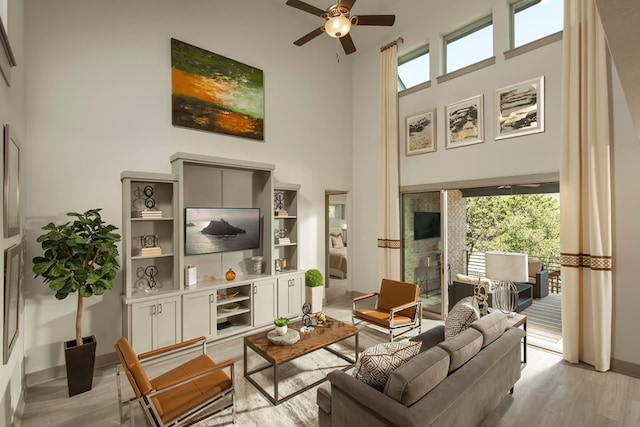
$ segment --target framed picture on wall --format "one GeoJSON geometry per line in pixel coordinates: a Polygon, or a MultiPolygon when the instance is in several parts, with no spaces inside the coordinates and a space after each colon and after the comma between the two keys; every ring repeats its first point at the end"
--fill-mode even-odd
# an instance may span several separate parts
{"type": "Polygon", "coordinates": [[[536,78],[501,88],[496,90],[495,101],[496,133],[496,140],[536,133],[544,131],[544,75],[536,78]]]}
{"type": "Polygon", "coordinates": [[[437,150],[436,133],[436,108],[432,108],[406,117],[406,125],[405,129],[406,141],[406,156],[430,152],[434,152],[437,150]]]}
{"type": "Polygon", "coordinates": [[[21,266],[22,244],[16,244],[5,250],[4,279],[4,318],[3,341],[3,364],[7,364],[13,348],[17,340],[19,329],[19,308],[20,294],[21,272],[21,266]]]}
{"type": "Polygon", "coordinates": [[[484,134],[483,99],[483,95],[481,94],[476,96],[452,103],[445,107],[445,118],[447,122],[448,128],[446,133],[445,144],[446,149],[475,144],[484,142],[484,134]]]}
{"type": "Polygon", "coordinates": [[[3,196],[4,202],[4,237],[11,237],[19,234],[20,230],[19,180],[20,144],[10,129],[10,125],[4,125],[4,192],[3,196]]]}
{"type": "Polygon", "coordinates": [[[0,71],[7,85],[10,86],[11,80],[11,67],[15,67],[17,64],[9,40],[7,28],[7,22],[4,20],[7,18],[6,11],[6,0],[3,6],[1,1],[0,3],[5,11],[4,16],[0,15],[0,71]]]}

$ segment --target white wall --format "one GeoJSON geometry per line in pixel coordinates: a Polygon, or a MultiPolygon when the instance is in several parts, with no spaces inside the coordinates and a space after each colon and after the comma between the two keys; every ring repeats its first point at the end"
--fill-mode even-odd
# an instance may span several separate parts
{"type": "MultiPolygon", "coordinates": [[[[335,61],[335,44],[326,40],[314,40],[302,49],[291,43],[309,30],[307,22],[295,19],[299,10],[259,0],[225,2],[192,0],[110,0],[31,0],[26,4],[27,114],[28,125],[27,230],[29,246],[28,261],[39,252],[34,240],[45,222],[62,220],[67,211],[103,207],[105,220],[121,227],[121,188],[118,175],[124,170],[170,172],[169,155],[179,151],[276,164],[275,176],[280,181],[302,184],[299,200],[301,255],[300,264],[303,269],[324,265],[324,189],[330,188],[350,189],[351,102],[349,94],[351,70],[349,60],[335,61]],[[264,70],[265,82],[265,143],[171,126],[170,41],[172,37],[264,70]],[[280,29],[272,24],[288,17],[294,18],[280,29]]],[[[42,283],[26,275],[26,370],[27,374],[63,364],[62,342],[73,337],[75,297],[58,302],[42,283]]],[[[98,354],[113,353],[113,344],[121,333],[120,295],[123,278],[118,277],[116,291],[87,300],[83,333],[97,335],[98,354]]]]}
{"type": "MultiPolygon", "coordinates": [[[[24,11],[23,2],[19,0],[9,0],[8,5],[8,22],[2,18],[9,30],[9,40],[18,66],[11,69],[11,86],[8,88],[0,75],[0,126],[9,124],[14,134],[20,143],[23,155],[21,159],[20,172],[21,185],[25,180],[25,170],[29,166],[24,157],[26,145],[25,116],[25,85],[24,74],[25,66],[24,43],[24,11]]],[[[0,404],[5,404],[5,398],[13,412],[9,414],[4,413],[5,407],[0,408],[0,424],[9,419],[16,407],[23,386],[22,375],[25,336],[27,333],[24,326],[24,313],[21,305],[18,324],[19,330],[17,340],[7,364],[0,365],[0,404]]],[[[2,255],[7,248],[20,243],[21,234],[10,238],[3,238],[2,255]]],[[[4,307],[4,293],[0,290],[0,307],[4,307]]],[[[4,277],[4,260],[0,264],[1,277],[4,277]]],[[[3,343],[0,339],[0,359],[2,356],[3,343]]],[[[4,173],[3,162],[0,162],[0,170],[4,173]]],[[[24,216],[24,199],[22,199],[22,213],[24,216]]],[[[0,325],[3,325],[4,318],[0,317],[0,325]]],[[[1,225],[4,219],[0,218],[1,225]]],[[[0,226],[1,231],[4,226],[0,226]]]]}
{"type": "MultiPolygon", "coordinates": [[[[457,0],[437,9],[429,2],[405,2],[393,11],[403,16],[379,44],[360,51],[353,64],[353,155],[354,159],[353,182],[353,224],[350,231],[350,241],[353,253],[359,255],[351,261],[354,291],[371,292],[378,289],[377,269],[371,267],[370,260],[377,259],[376,245],[377,231],[377,146],[379,137],[378,118],[379,47],[401,35],[405,42],[399,46],[399,56],[429,42],[431,55],[431,87],[399,99],[400,149],[400,185],[415,185],[560,172],[560,94],[562,42],[557,42],[508,60],[504,59],[503,52],[507,50],[508,4],[501,0],[457,0]],[[545,114],[546,121],[544,133],[494,141],[494,94],[496,89],[544,74],[546,87],[545,114]],[[441,73],[439,64],[441,36],[487,14],[493,10],[495,65],[440,84],[435,79],[441,73]],[[479,94],[484,94],[485,143],[446,150],[444,146],[444,105],[479,94]],[[404,153],[404,116],[437,106],[437,152],[407,157],[404,153]]],[[[637,164],[640,148],[616,75],[614,79],[613,110],[614,134],[615,253],[614,270],[615,306],[613,358],[640,365],[640,343],[635,337],[632,327],[640,322],[640,312],[634,308],[640,298],[634,265],[640,230],[636,214],[640,204],[637,190],[634,186],[638,179],[637,164]]]]}

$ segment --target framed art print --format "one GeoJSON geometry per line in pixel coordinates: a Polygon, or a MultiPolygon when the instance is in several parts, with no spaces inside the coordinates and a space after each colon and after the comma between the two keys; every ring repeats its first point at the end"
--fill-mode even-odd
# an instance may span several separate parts
{"type": "Polygon", "coordinates": [[[436,109],[432,108],[406,117],[406,127],[405,131],[406,137],[406,156],[430,152],[434,152],[437,150],[436,135],[436,109]]]}
{"type": "Polygon", "coordinates": [[[4,281],[4,317],[3,340],[3,364],[7,363],[17,340],[19,329],[19,308],[20,294],[21,272],[21,266],[22,244],[16,244],[5,250],[5,261],[4,268],[5,272],[4,281]]]}
{"type": "Polygon", "coordinates": [[[476,96],[452,103],[445,107],[445,117],[448,127],[445,140],[445,148],[449,149],[484,142],[484,131],[483,124],[484,120],[483,113],[483,95],[481,94],[476,96]]]}
{"type": "Polygon", "coordinates": [[[536,78],[501,88],[496,90],[495,101],[496,133],[495,140],[520,136],[544,131],[544,75],[536,78]]]}
{"type": "Polygon", "coordinates": [[[12,131],[10,129],[9,125],[5,125],[4,128],[4,220],[4,237],[11,237],[19,234],[20,228],[19,180],[19,175],[20,145],[12,131]]]}

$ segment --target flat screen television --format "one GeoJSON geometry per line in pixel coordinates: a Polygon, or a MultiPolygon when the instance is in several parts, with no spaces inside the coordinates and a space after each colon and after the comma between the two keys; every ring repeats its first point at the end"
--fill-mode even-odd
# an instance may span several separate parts
{"type": "Polygon", "coordinates": [[[440,212],[414,212],[414,240],[418,240],[430,238],[437,238],[441,236],[440,223],[440,212]]]}
{"type": "Polygon", "coordinates": [[[260,247],[260,208],[200,208],[186,207],[185,212],[185,255],[192,255],[256,249],[260,247]]]}

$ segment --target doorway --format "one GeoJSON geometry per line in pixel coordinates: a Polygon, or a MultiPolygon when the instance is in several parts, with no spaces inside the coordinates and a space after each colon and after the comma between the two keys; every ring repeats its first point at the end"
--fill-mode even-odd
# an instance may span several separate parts
{"type": "Polygon", "coordinates": [[[348,221],[350,209],[349,208],[349,193],[345,191],[327,190],[325,193],[325,237],[326,247],[325,258],[326,262],[325,269],[325,300],[329,302],[344,295],[351,290],[348,258],[349,244],[349,226],[348,221]]]}

